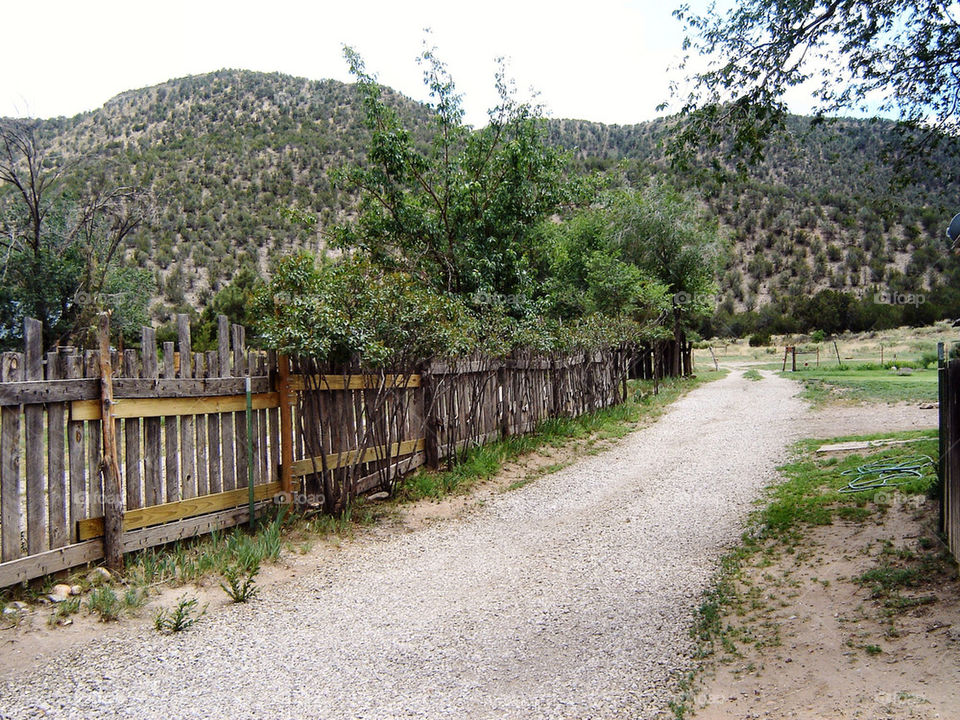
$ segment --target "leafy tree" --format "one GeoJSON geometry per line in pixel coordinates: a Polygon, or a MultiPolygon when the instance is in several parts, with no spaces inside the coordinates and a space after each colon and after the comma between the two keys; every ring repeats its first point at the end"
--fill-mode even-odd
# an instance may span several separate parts
{"type": "Polygon", "coordinates": [[[681,112],[688,120],[671,142],[676,157],[682,161],[692,160],[698,147],[716,147],[725,142],[731,155],[757,161],[770,134],[782,128],[788,111],[783,97],[791,88],[810,83],[818,116],[852,110],[896,115],[909,132],[903,136],[907,154],[915,154],[924,146],[959,130],[958,111],[960,104],[960,25],[956,3],[943,0],[815,0],[776,2],[770,0],[742,0],[725,12],[712,5],[705,15],[696,14],[685,4],[674,12],[690,33],[683,46],[709,59],[707,70],[693,74],[693,87],[681,112]]]}
{"type": "MultiPolygon", "coordinates": [[[[113,185],[104,172],[89,174],[69,185],[64,178],[77,167],[50,156],[36,134],[36,123],[6,119],[0,122],[0,244],[3,282],[0,342],[11,346],[20,338],[23,317],[32,316],[43,322],[45,343],[49,345],[84,328],[99,310],[105,308],[104,292],[124,239],[142,223],[146,208],[143,195],[133,188],[113,185]]],[[[142,294],[142,290],[125,285],[120,278],[114,280],[127,291],[142,294]]]]}
{"type": "Polygon", "coordinates": [[[610,212],[614,233],[613,241],[620,249],[621,257],[637,266],[665,288],[670,300],[670,311],[675,339],[679,341],[685,328],[694,327],[700,318],[714,311],[716,291],[716,273],[722,259],[723,247],[717,226],[693,205],[692,201],[663,183],[651,182],[641,190],[621,193],[612,202],[610,212]]]}
{"type": "Polygon", "coordinates": [[[438,293],[407,273],[397,270],[387,270],[364,259],[348,258],[333,264],[319,265],[309,253],[303,252],[280,260],[270,281],[257,291],[252,307],[258,330],[267,346],[287,353],[299,353],[336,364],[357,361],[376,367],[437,356],[463,354],[475,348],[477,343],[476,324],[463,303],[445,294],[438,293]]]}
{"type": "Polygon", "coordinates": [[[503,295],[530,294],[527,255],[535,226],[556,210],[565,197],[562,173],[563,155],[546,144],[538,108],[517,101],[501,67],[496,76],[499,104],[489,112],[489,124],[477,132],[464,125],[461,99],[445,66],[430,48],[421,55],[425,82],[432,98],[433,134],[429,149],[421,150],[393,107],[384,100],[383,91],[356,52],[346,47],[345,56],[358,83],[372,140],[366,162],[341,172],[340,184],[361,196],[358,219],[337,229],[336,238],[340,247],[363,250],[377,263],[413,274],[440,291],[462,295],[481,292],[503,295]]]}

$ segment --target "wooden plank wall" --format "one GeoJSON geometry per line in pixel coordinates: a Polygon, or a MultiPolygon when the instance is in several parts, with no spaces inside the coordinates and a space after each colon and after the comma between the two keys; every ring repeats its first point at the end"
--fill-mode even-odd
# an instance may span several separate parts
{"type": "MultiPolygon", "coordinates": [[[[29,319],[25,325],[25,352],[0,354],[0,587],[10,578],[22,579],[36,570],[52,571],[60,557],[63,563],[92,554],[89,547],[78,555],[70,549],[74,543],[88,545],[102,530],[103,502],[100,477],[99,353],[62,347],[43,355],[41,325],[29,319]],[[27,560],[41,557],[32,571],[27,560]]],[[[152,525],[150,512],[157,507],[156,522],[165,522],[190,508],[171,504],[247,486],[244,411],[222,411],[225,400],[243,393],[243,378],[250,373],[258,397],[270,397],[267,357],[246,350],[242,327],[227,328],[226,318],[220,318],[218,352],[191,353],[188,317],[178,317],[178,343],[166,342],[159,354],[153,328],[143,328],[141,351],[127,350],[112,357],[117,412],[126,407],[129,416],[116,420],[125,512],[146,512],[146,525],[152,525]],[[175,405],[169,415],[161,409],[175,405]]],[[[254,417],[254,485],[265,486],[278,482],[279,451],[278,432],[270,436],[270,425],[278,426],[278,407],[261,404],[254,417]]]]}
{"type": "MultiPolygon", "coordinates": [[[[518,354],[502,360],[479,356],[383,373],[352,367],[334,369],[291,357],[292,373],[284,390],[293,402],[290,475],[298,479],[301,502],[316,503],[324,487],[342,488],[346,497],[381,488],[391,490],[399,477],[425,462],[433,466],[469,447],[490,442],[504,435],[528,433],[546,418],[578,415],[623,401],[628,354],[619,350],[552,356],[518,354]]],[[[114,353],[111,359],[124,512],[124,548],[141,548],[237,521],[246,516],[236,508],[245,501],[249,468],[260,503],[281,492],[280,394],[277,355],[251,352],[245,347],[245,329],[219,317],[216,350],[195,352],[187,316],[177,317],[177,340],[158,343],[153,328],[143,328],[140,349],[114,353]],[[254,409],[248,437],[244,385],[250,377],[254,409]],[[248,462],[248,438],[254,451],[248,462]]],[[[103,557],[99,357],[95,351],[63,347],[44,353],[40,323],[26,322],[24,353],[0,353],[0,587],[103,557]]]]}

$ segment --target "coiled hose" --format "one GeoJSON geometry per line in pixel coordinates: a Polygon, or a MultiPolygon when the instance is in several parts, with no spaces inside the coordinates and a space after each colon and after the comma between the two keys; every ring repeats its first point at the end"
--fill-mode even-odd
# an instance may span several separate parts
{"type": "Polygon", "coordinates": [[[841,472],[842,476],[852,477],[847,486],[838,492],[845,493],[853,493],[901,485],[913,479],[923,477],[928,466],[934,465],[934,461],[931,457],[924,455],[917,455],[899,459],[881,459],[841,472]]]}

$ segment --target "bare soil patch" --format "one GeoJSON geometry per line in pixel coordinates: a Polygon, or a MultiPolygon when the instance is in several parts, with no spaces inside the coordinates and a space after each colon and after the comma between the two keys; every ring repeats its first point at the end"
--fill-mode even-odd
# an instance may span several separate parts
{"type": "Polygon", "coordinates": [[[751,600],[725,621],[735,639],[707,677],[696,702],[695,716],[702,720],[720,720],[750,718],[788,719],[857,718],[911,719],[955,718],[960,702],[960,586],[953,567],[946,576],[931,573],[928,582],[901,593],[907,608],[890,607],[890,599],[874,597],[873,589],[853,580],[894,556],[928,553],[936,511],[932,503],[895,502],[880,522],[861,523],[841,521],[811,530],[802,546],[790,554],[784,552],[770,564],[760,563],[746,569],[741,587],[751,600]]]}

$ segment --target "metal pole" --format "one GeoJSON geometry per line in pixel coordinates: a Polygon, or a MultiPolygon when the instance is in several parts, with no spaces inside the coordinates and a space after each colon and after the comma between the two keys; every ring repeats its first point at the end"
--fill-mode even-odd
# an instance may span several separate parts
{"type": "Polygon", "coordinates": [[[254,503],[253,457],[252,403],[251,379],[248,374],[245,378],[246,406],[247,452],[247,461],[249,516],[249,527],[253,530],[255,522],[254,503]]]}

